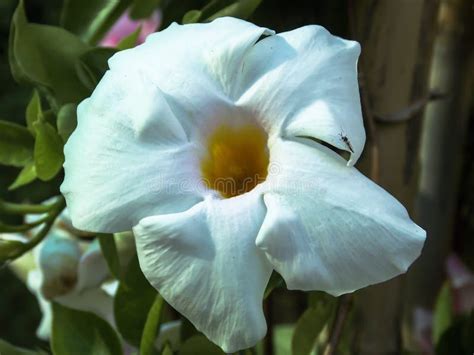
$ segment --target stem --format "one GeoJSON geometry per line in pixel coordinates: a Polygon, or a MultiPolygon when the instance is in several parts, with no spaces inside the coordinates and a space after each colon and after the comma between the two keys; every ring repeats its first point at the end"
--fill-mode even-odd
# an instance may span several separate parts
{"type": "Polygon", "coordinates": [[[158,294],[157,294],[154,302],[151,307],[149,311],[143,331],[139,351],[140,355],[150,355],[154,353],[154,343],[158,333],[161,321],[164,305],[164,301],[162,297],[158,294]]]}
{"type": "Polygon", "coordinates": [[[31,204],[20,204],[8,202],[0,200],[0,212],[7,214],[21,214],[19,215],[28,214],[40,214],[47,213],[51,210],[53,205],[49,204],[47,205],[39,204],[41,205],[31,204]]]}
{"type": "Polygon", "coordinates": [[[39,219],[34,222],[21,225],[10,225],[4,224],[0,222],[0,230],[4,232],[11,233],[18,233],[25,232],[29,230],[38,226],[39,225],[48,221],[50,217],[49,216],[45,216],[45,217],[39,219]]]}
{"type": "Polygon", "coordinates": [[[345,321],[346,320],[352,304],[353,294],[347,294],[340,297],[339,303],[336,316],[331,330],[330,337],[329,341],[324,351],[324,355],[334,355],[340,340],[345,321]]]}
{"type": "Polygon", "coordinates": [[[47,217],[44,222],[46,223],[38,232],[38,233],[27,242],[22,249],[21,249],[16,253],[12,255],[10,259],[13,260],[19,257],[39,244],[46,236],[50,230],[56,219],[66,206],[64,198],[61,196],[54,204],[49,206],[50,210],[47,217]]]}

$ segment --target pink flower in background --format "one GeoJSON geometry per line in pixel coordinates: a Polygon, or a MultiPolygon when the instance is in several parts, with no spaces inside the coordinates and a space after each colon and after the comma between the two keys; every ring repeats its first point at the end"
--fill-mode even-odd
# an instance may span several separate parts
{"type": "Polygon", "coordinates": [[[130,18],[128,11],[124,13],[109,31],[100,43],[101,46],[108,47],[116,47],[122,39],[131,34],[141,26],[141,30],[136,45],[140,44],[144,42],[147,36],[157,30],[161,21],[161,12],[157,10],[153,12],[149,18],[140,20],[134,20],[130,18]]]}
{"type": "Polygon", "coordinates": [[[451,254],[446,261],[446,270],[452,285],[454,302],[454,312],[457,314],[467,312],[474,308],[474,275],[464,264],[458,256],[451,254]]]}

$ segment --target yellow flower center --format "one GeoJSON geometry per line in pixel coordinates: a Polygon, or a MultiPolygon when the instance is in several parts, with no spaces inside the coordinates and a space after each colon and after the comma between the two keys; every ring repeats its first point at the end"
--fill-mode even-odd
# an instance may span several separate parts
{"type": "Polygon", "coordinates": [[[267,170],[269,162],[269,156],[267,146],[267,136],[261,127],[249,124],[247,125],[235,127],[227,125],[219,126],[209,137],[207,143],[207,154],[201,162],[201,168],[202,178],[205,184],[210,188],[220,192],[223,197],[228,198],[242,194],[252,190],[255,186],[264,181],[267,175],[267,170]]]}

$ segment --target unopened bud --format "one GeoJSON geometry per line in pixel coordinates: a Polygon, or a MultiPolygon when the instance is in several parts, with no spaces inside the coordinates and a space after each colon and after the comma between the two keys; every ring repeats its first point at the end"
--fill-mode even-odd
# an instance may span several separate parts
{"type": "Polygon", "coordinates": [[[77,275],[78,265],[81,254],[77,241],[68,238],[53,236],[45,240],[39,251],[39,266],[42,277],[42,281],[40,287],[41,292],[46,299],[51,299],[69,293],[75,288],[77,281],[77,275]]]}

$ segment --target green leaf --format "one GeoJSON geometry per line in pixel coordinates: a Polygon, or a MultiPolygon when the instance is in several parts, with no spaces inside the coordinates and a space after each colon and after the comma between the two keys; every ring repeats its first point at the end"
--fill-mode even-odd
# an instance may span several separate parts
{"type": "Polygon", "coordinates": [[[30,183],[36,179],[36,171],[35,164],[33,160],[31,160],[20,172],[16,179],[15,180],[8,188],[8,190],[13,190],[30,183]]]}
{"type": "Polygon", "coordinates": [[[125,340],[136,347],[140,346],[141,339],[144,327],[147,320],[148,314],[157,294],[156,290],[150,285],[144,276],[139,266],[136,255],[130,262],[126,271],[119,285],[114,301],[114,313],[117,329],[125,340]]]}
{"type": "Polygon", "coordinates": [[[273,340],[274,354],[291,354],[291,341],[295,326],[296,325],[287,323],[283,324],[277,324],[273,325],[273,330],[272,328],[273,336],[273,340]]]}
{"type": "Polygon", "coordinates": [[[161,352],[161,355],[173,355],[173,352],[169,344],[167,343],[166,343],[161,352]]]}
{"type": "Polygon", "coordinates": [[[74,0],[65,0],[62,11],[60,22],[62,27],[76,34],[85,41],[92,44],[96,44],[101,39],[127,8],[132,0],[96,0],[92,1],[74,0]]]}
{"type": "Polygon", "coordinates": [[[179,355],[195,355],[199,354],[214,355],[220,355],[224,354],[222,350],[216,345],[211,342],[205,337],[201,335],[199,335],[190,338],[182,344],[180,348],[179,355]]]}
{"type": "MultiPolygon", "coordinates": [[[[15,56],[14,49],[15,39],[17,36],[16,24],[18,20],[16,16],[16,11],[11,22],[10,27],[8,43],[8,59],[11,73],[14,79],[19,82],[26,81],[28,80],[24,75],[23,71],[20,66],[15,56]]],[[[21,4],[17,5],[20,6],[21,4]]],[[[21,21],[21,16],[20,19],[21,21]]]]}
{"type": "Polygon", "coordinates": [[[143,26],[139,26],[135,31],[121,39],[117,46],[117,49],[122,50],[123,50],[135,47],[141,31],[143,26]]]}
{"type": "Polygon", "coordinates": [[[11,122],[0,120],[0,164],[8,165],[18,167],[22,167],[28,164],[33,159],[33,151],[34,139],[28,129],[22,126],[11,122]]]}
{"type": "Polygon", "coordinates": [[[190,10],[184,15],[182,20],[182,24],[187,24],[200,22],[199,21],[202,15],[202,12],[199,10],[190,10]]]}
{"type": "Polygon", "coordinates": [[[221,10],[230,4],[234,3],[236,1],[234,0],[211,0],[201,9],[202,15],[201,19],[203,20],[209,17],[215,13],[221,10]]]}
{"type": "Polygon", "coordinates": [[[437,297],[437,298],[434,310],[433,329],[433,333],[432,335],[434,343],[437,344],[440,339],[441,335],[449,328],[452,323],[453,319],[453,313],[452,309],[453,305],[452,293],[450,284],[447,280],[443,285],[437,297]]]}
{"type": "Polygon", "coordinates": [[[309,299],[310,306],[297,321],[293,335],[292,342],[292,355],[309,355],[314,348],[317,338],[330,319],[336,307],[335,308],[336,303],[334,298],[322,292],[314,292],[310,294],[309,299]]]}
{"type": "Polygon", "coordinates": [[[264,299],[266,299],[271,293],[274,289],[281,287],[285,284],[283,279],[277,272],[273,271],[270,278],[265,291],[264,295],[264,299]]]}
{"type": "Polygon", "coordinates": [[[47,353],[42,351],[38,351],[20,348],[13,345],[1,339],[0,340],[0,354],[3,355],[47,355],[47,353]]]}
{"type": "Polygon", "coordinates": [[[60,171],[64,161],[63,146],[63,141],[51,124],[44,121],[39,121],[34,123],[34,128],[36,131],[36,139],[34,149],[34,157],[36,172],[39,179],[47,181],[53,178],[60,171]]]}
{"type": "Polygon", "coordinates": [[[131,18],[136,19],[143,19],[147,18],[151,16],[152,12],[160,6],[162,1],[160,0],[134,0],[131,8],[130,13],[131,18]]]}
{"type": "Polygon", "coordinates": [[[122,279],[121,278],[121,271],[120,262],[115,241],[113,234],[99,234],[97,236],[101,249],[103,255],[106,260],[109,270],[114,277],[118,280],[122,279]]]}
{"type": "Polygon", "coordinates": [[[70,103],[70,104],[63,105],[60,109],[58,113],[57,120],[57,125],[58,133],[61,137],[64,142],[66,142],[71,134],[75,129],[77,125],[77,104],[70,103]]]}
{"type": "Polygon", "coordinates": [[[163,15],[160,28],[165,28],[169,26],[173,22],[181,20],[186,13],[191,9],[202,6],[203,1],[196,2],[196,0],[176,0],[172,1],[163,1],[163,8],[162,13],[163,15]]]}
{"type": "Polygon", "coordinates": [[[73,34],[61,28],[52,26],[29,23],[26,17],[22,0],[21,0],[13,16],[10,41],[10,51],[9,56],[12,73],[17,81],[30,83],[46,88],[52,92],[60,103],[78,102],[87,96],[87,90],[80,82],[75,70],[75,61],[90,48],[73,34]]]}
{"type": "Polygon", "coordinates": [[[158,293],[155,298],[154,302],[148,314],[147,318],[142,335],[141,339],[140,348],[140,355],[152,355],[154,350],[154,345],[159,329],[161,321],[164,304],[163,299],[158,293]]]}
{"type": "Polygon", "coordinates": [[[33,123],[40,119],[41,119],[42,115],[41,100],[37,90],[33,90],[33,95],[30,101],[27,106],[26,111],[26,121],[28,129],[33,135],[36,135],[36,132],[33,127],[33,123]]]}
{"type": "Polygon", "coordinates": [[[256,9],[260,4],[262,0],[239,0],[232,4],[215,13],[211,16],[206,19],[206,21],[211,21],[217,18],[222,17],[228,16],[235,17],[243,19],[247,19],[253,14],[256,9]]]}
{"type": "Polygon", "coordinates": [[[54,355],[77,354],[90,354],[113,355],[122,354],[122,350],[119,338],[113,328],[104,320],[92,313],[74,310],[52,302],[53,311],[52,334],[51,345],[54,355]]]}
{"type": "Polygon", "coordinates": [[[111,56],[117,52],[117,50],[112,48],[94,48],[81,56],[76,63],[76,70],[79,77],[84,86],[88,88],[90,94],[94,90],[100,80],[108,69],[108,60],[111,56]]]}
{"type": "MultiPolygon", "coordinates": [[[[185,12],[181,22],[184,24],[202,22],[209,22],[217,18],[227,16],[235,17],[245,19],[249,18],[260,4],[262,0],[239,0],[235,1],[221,0],[212,0],[199,10],[195,9],[185,12]]],[[[164,21],[166,21],[166,17],[165,15],[164,21]]]]}

